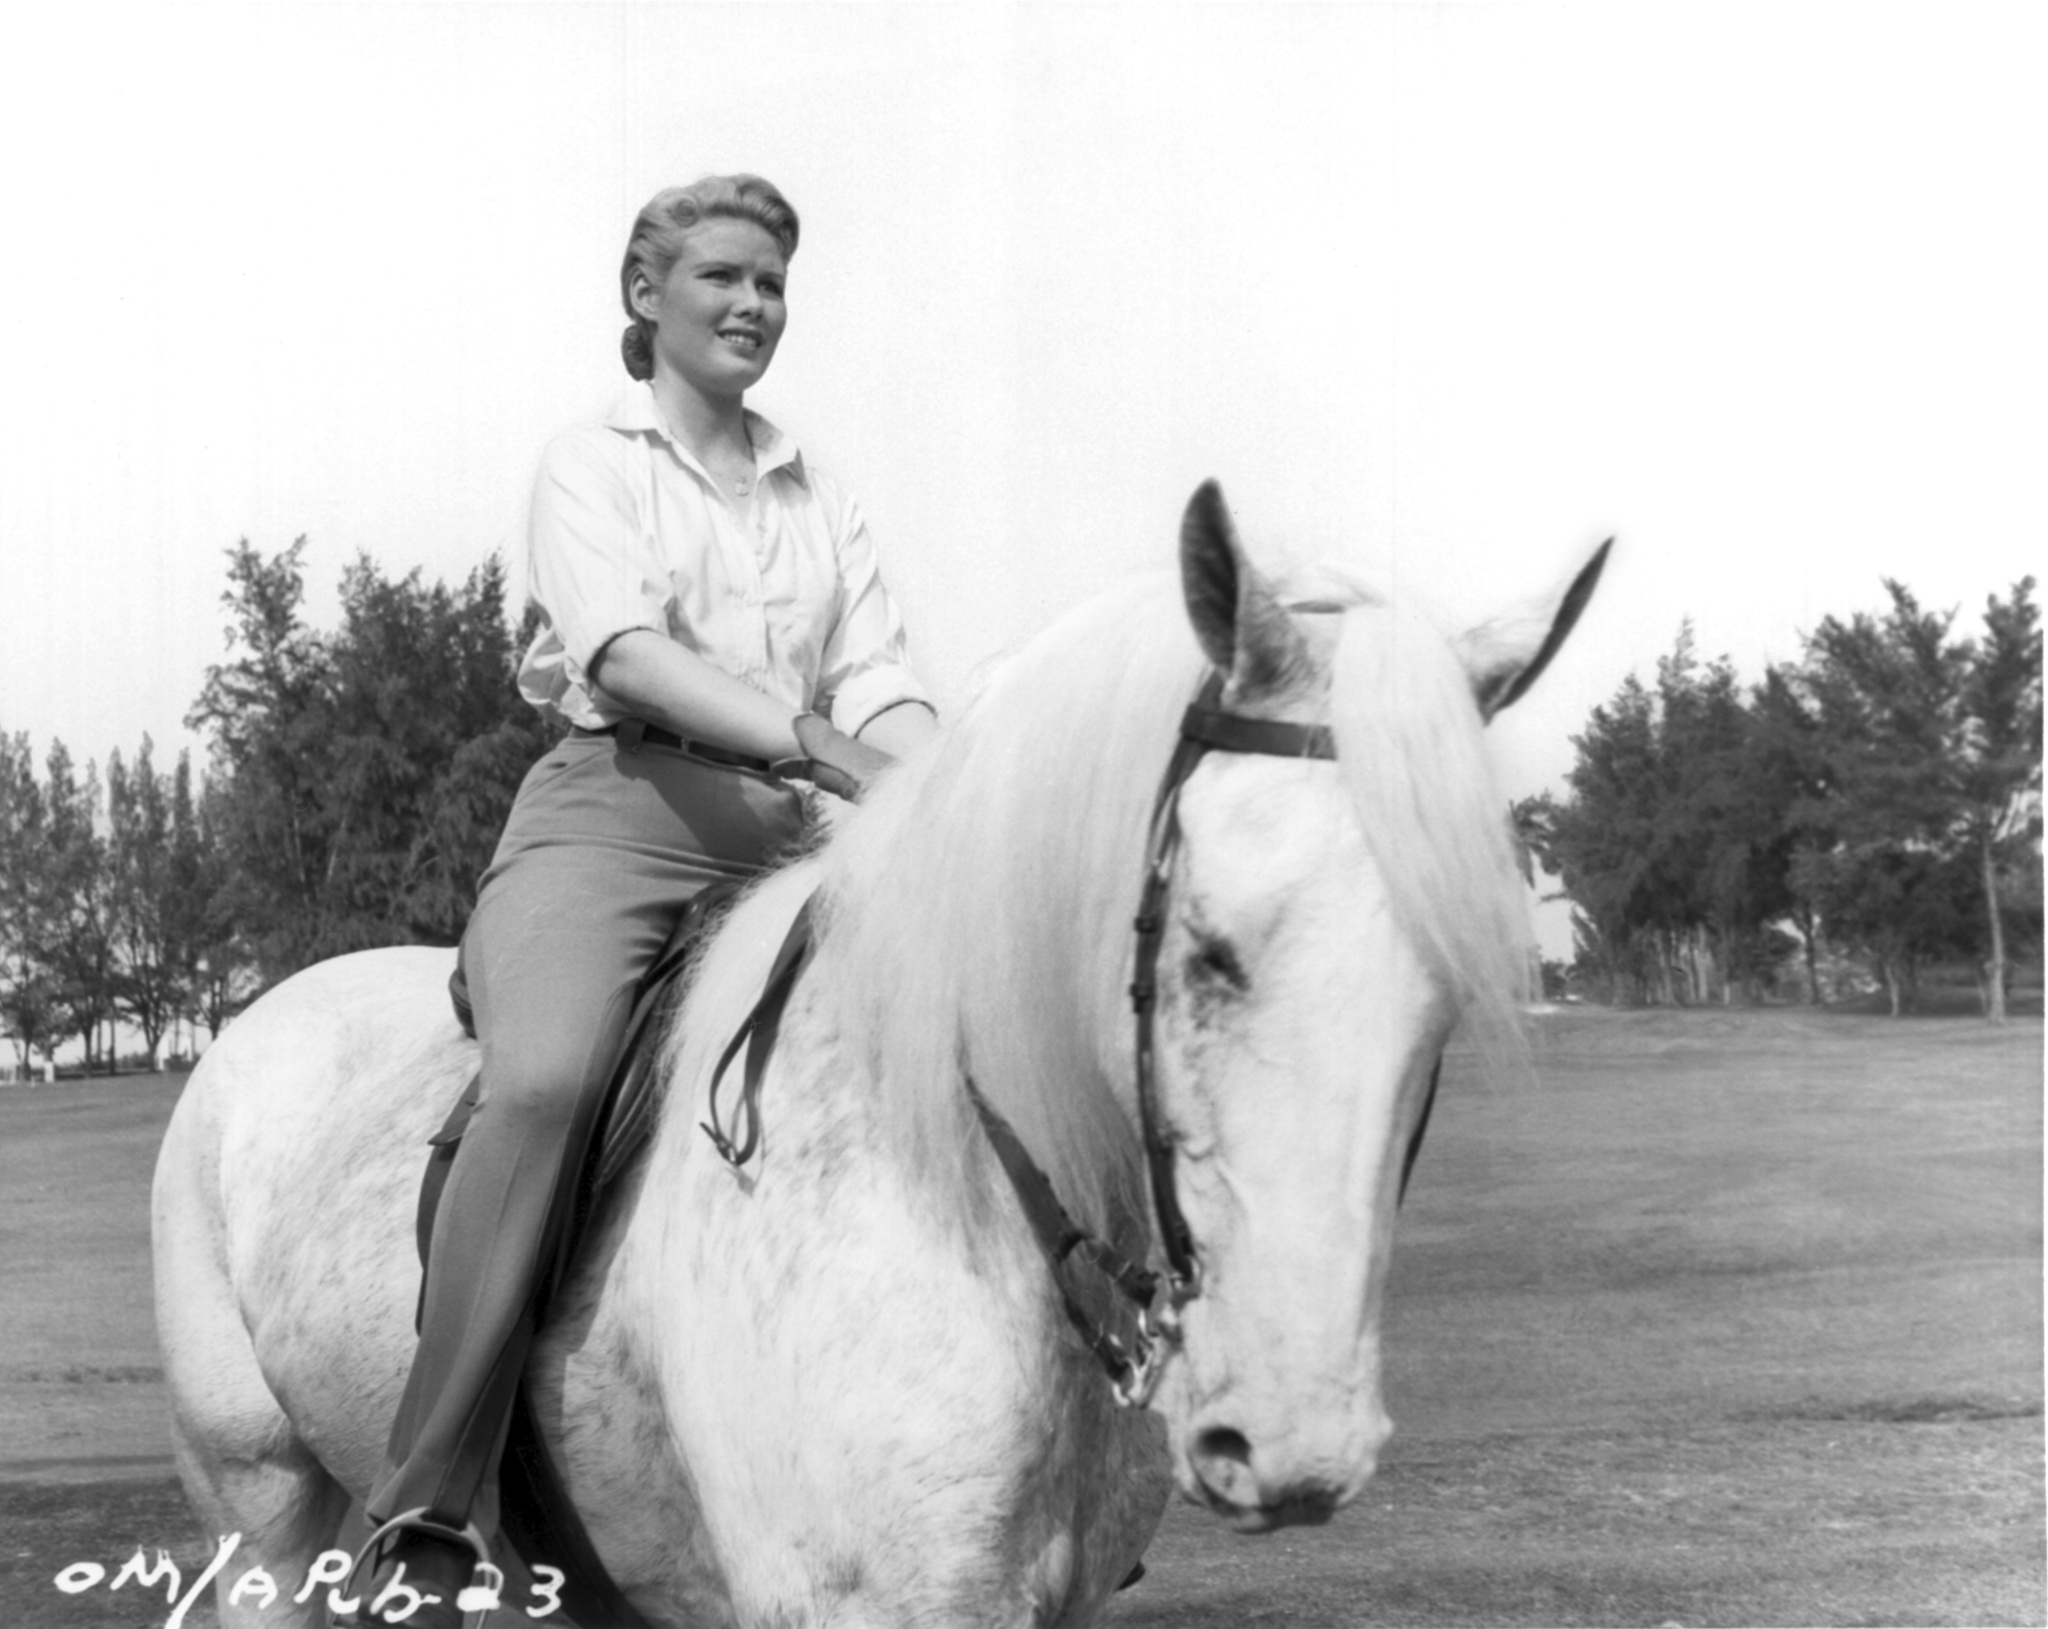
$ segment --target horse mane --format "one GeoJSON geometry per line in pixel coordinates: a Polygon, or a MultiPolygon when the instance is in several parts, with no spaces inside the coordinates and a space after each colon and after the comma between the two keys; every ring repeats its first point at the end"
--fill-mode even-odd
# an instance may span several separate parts
{"type": "MultiPolygon", "coordinates": [[[[945,1213],[967,1221],[984,1204],[976,1124],[963,1076],[1012,1124],[1082,1225],[1129,1243],[1147,1212],[1138,1141],[1110,1083],[1128,1070],[1132,1031],[1126,988],[1147,823],[1185,708],[1206,672],[1175,579],[1160,575],[1117,588],[1058,623],[996,670],[941,738],[887,776],[816,861],[822,888],[820,955],[831,957],[838,1037],[869,1080],[897,1157],[927,1178],[945,1213]]],[[[1502,801],[1495,792],[1469,679],[1443,637],[1422,615],[1398,609],[1356,584],[1347,587],[1329,706],[1340,760],[1398,920],[1464,1000],[1468,1024],[1486,1038],[1513,1035],[1527,926],[1502,801]]]]}
{"type": "Polygon", "coordinates": [[[902,1157],[974,1212],[979,1128],[962,1083],[964,1073],[1016,1130],[1082,1225],[1128,1237],[1144,1202],[1137,1140],[1109,1085],[1130,1035],[1125,973],[1149,808],[1203,663],[1176,596],[1164,579],[1126,584],[1068,616],[993,671],[940,740],[889,776],[826,852],[827,930],[846,972],[840,992],[840,1031],[876,1077],[902,1157]]]}
{"type": "Polygon", "coordinates": [[[1347,611],[1333,666],[1331,708],[1339,762],[1396,919],[1461,1000],[1460,1034],[1488,1069],[1518,1068],[1527,1062],[1521,1017],[1532,936],[1508,818],[1469,674],[1431,614],[1415,605],[1387,602],[1361,589],[1347,611]]]}

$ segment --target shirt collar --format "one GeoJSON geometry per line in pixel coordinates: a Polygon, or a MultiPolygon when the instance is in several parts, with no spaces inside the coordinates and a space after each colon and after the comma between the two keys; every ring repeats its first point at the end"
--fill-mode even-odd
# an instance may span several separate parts
{"type": "MultiPolygon", "coordinates": [[[[651,432],[671,446],[691,467],[702,469],[696,457],[672,433],[652,394],[651,385],[643,384],[624,391],[605,421],[608,427],[629,432],[651,432]]],[[[758,474],[764,478],[774,470],[786,467],[796,480],[807,485],[801,449],[796,442],[763,416],[748,408],[743,415],[755,449],[758,474]]]]}

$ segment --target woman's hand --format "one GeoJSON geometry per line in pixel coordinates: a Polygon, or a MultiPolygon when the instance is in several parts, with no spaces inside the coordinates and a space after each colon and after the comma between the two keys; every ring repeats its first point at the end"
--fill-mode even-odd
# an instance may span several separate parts
{"type": "Polygon", "coordinates": [[[819,714],[805,713],[797,716],[792,729],[806,760],[805,772],[814,785],[849,801],[857,801],[871,779],[895,760],[891,755],[839,731],[819,714]]]}

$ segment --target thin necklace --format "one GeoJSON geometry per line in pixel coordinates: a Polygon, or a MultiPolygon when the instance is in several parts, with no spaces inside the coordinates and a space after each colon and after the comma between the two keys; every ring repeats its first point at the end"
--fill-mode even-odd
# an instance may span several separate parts
{"type": "Polygon", "coordinates": [[[742,497],[749,496],[754,484],[755,460],[756,455],[750,428],[743,424],[743,434],[746,444],[747,462],[745,470],[735,478],[733,483],[736,494],[742,497]]]}

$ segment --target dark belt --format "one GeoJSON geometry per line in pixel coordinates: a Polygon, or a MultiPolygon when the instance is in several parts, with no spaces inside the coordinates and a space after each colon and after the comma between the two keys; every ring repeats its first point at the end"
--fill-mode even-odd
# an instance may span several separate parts
{"type": "Polygon", "coordinates": [[[576,727],[570,732],[578,738],[613,737],[624,751],[632,752],[644,743],[679,751],[713,764],[737,768],[764,775],[771,775],[775,772],[771,761],[731,751],[708,743],[686,739],[671,731],[636,719],[629,719],[598,729],[576,727]]]}

